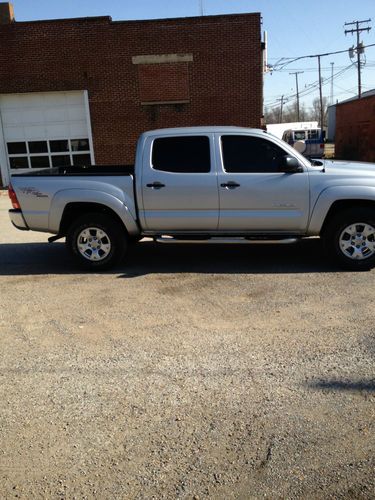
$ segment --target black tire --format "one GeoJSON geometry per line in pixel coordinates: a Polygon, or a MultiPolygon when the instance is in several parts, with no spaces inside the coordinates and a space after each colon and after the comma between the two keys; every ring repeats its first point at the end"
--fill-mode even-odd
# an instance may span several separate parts
{"type": "Polygon", "coordinates": [[[334,260],[340,264],[345,269],[361,271],[368,270],[375,266],[375,251],[370,250],[375,247],[375,210],[364,207],[347,209],[334,216],[328,222],[321,237],[322,237],[326,250],[334,260]],[[374,228],[374,235],[366,236],[365,224],[374,228]],[[356,251],[360,252],[359,258],[355,256],[356,251]],[[354,228],[350,231],[345,231],[351,227],[354,228]],[[351,236],[352,233],[356,233],[355,237],[351,236]],[[349,254],[353,251],[352,256],[349,254]],[[371,244],[374,240],[374,245],[371,244]]]}
{"type": "Polygon", "coordinates": [[[121,223],[109,215],[100,213],[87,213],[78,218],[69,228],[66,238],[66,244],[69,252],[77,264],[82,268],[95,271],[108,269],[114,266],[124,257],[127,247],[127,236],[124,228],[121,223]],[[90,238],[96,241],[91,242],[90,238]]]}
{"type": "Polygon", "coordinates": [[[143,238],[143,236],[129,236],[128,238],[128,242],[129,246],[133,246],[140,242],[143,238]]]}

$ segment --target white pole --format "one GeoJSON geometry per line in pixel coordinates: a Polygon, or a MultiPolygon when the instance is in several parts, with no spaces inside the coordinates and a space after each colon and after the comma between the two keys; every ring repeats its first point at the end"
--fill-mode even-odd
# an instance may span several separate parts
{"type": "Polygon", "coordinates": [[[3,187],[8,186],[10,181],[10,167],[8,163],[8,159],[6,151],[6,144],[4,136],[3,123],[2,124],[1,110],[0,113],[0,181],[2,177],[3,187]]]}

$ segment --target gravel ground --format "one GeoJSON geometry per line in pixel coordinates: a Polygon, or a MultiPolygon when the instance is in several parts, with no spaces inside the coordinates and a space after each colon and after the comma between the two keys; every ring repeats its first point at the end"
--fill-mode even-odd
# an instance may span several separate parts
{"type": "Polygon", "coordinates": [[[356,273],[341,272],[325,261],[318,240],[286,247],[157,246],[148,240],[131,249],[127,262],[112,272],[85,275],[73,268],[62,243],[46,244],[46,234],[15,231],[7,220],[8,199],[0,194],[0,497],[5,498],[133,498],[243,499],[254,498],[375,498],[375,389],[374,272],[356,273]]]}

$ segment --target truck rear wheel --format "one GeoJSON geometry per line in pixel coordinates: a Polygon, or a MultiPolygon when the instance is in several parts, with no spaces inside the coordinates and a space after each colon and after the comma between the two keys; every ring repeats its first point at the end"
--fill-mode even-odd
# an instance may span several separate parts
{"type": "Polygon", "coordinates": [[[367,208],[355,208],[346,210],[335,216],[329,222],[322,236],[326,247],[328,251],[344,268],[354,270],[367,270],[375,266],[375,211],[367,208]]]}
{"type": "Polygon", "coordinates": [[[108,269],[118,263],[124,255],[127,247],[127,240],[125,231],[120,222],[119,222],[109,215],[100,213],[89,213],[83,215],[72,224],[67,232],[66,243],[68,249],[73,258],[78,265],[88,270],[101,270],[108,269]]]}

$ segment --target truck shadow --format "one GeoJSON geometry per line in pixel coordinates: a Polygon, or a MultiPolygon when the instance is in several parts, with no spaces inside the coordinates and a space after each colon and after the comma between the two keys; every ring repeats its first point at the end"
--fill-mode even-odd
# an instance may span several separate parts
{"type": "Polygon", "coordinates": [[[357,392],[375,392],[375,379],[370,380],[360,380],[356,381],[340,380],[320,380],[312,382],[307,385],[312,389],[327,391],[334,391],[357,392]]]}
{"type": "MultiPolygon", "coordinates": [[[[267,274],[337,272],[341,270],[326,258],[319,239],[302,241],[294,245],[243,245],[157,244],[150,240],[145,240],[130,248],[125,262],[105,273],[117,275],[121,278],[132,278],[152,274],[179,273],[250,274],[267,274]]],[[[53,244],[41,243],[0,244],[0,275],[6,276],[13,275],[73,274],[83,274],[81,270],[74,265],[65,249],[65,244],[58,242],[53,244]]]]}

